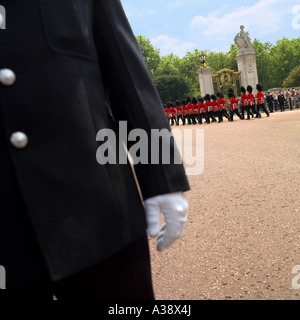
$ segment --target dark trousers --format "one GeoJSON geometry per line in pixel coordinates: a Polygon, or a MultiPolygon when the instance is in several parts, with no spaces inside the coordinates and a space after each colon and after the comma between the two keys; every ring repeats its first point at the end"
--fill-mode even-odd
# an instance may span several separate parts
{"type": "Polygon", "coordinates": [[[60,300],[154,300],[154,295],[152,285],[150,261],[148,242],[146,234],[145,236],[109,258],[90,268],[61,281],[54,283],[47,279],[13,290],[0,290],[0,299],[16,300],[49,301],[53,300],[53,294],[60,300]]]}
{"type": "Polygon", "coordinates": [[[200,113],[199,116],[199,124],[202,124],[203,122],[203,118],[207,123],[207,120],[206,113],[200,113]]]}
{"type": "Polygon", "coordinates": [[[251,106],[245,106],[245,109],[247,113],[247,120],[250,120],[251,116],[250,118],[251,114],[253,117],[253,113],[251,111],[251,106]]]}
{"type": "Polygon", "coordinates": [[[209,111],[208,114],[208,119],[210,119],[211,117],[212,121],[212,122],[216,122],[215,116],[214,115],[214,111],[209,111]]]}
{"type": "Polygon", "coordinates": [[[171,125],[172,127],[175,123],[176,125],[176,118],[177,117],[173,116],[169,119],[171,119],[171,125]]]}
{"type": "Polygon", "coordinates": [[[285,110],[284,101],[280,101],[280,104],[279,102],[281,112],[284,112],[285,110]]]}
{"type": "Polygon", "coordinates": [[[269,112],[266,107],[265,104],[260,104],[258,105],[257,106],[257,111],[259,115],[260,113],[260,109],[264,109],[263,110],[269,118],[269,112]]]}
{"type": "Polygon", "coordinates": [[[214,117],[219,119],[218,120],[219,123],[222,122],[222,115],[220,111],[214,111],[214,117]]]}
{"type": "Polygon", "coordinates": [[[271,114],[272,113],[274,112],[273,107],[273,102],[269,102],[271,103],[268,103],[268,106],[271,114]]]}
{"type": "Polygon", "coordinates": [[[233,121],[233,117],[235,113],[240,119],[243,119],[242,115],[239,113],[238,109],[232,109],[230,112],[230,121],[233,121]]]}
{"type": "Polygon", "coordinates": [[[243,118],[245,118],[245,112],[247,109],[247,107],[245,106],[241,106],[240,111],[242,112],[240,112],[243,118]]]}
{"type": "Polygon", "coordinates": [[[177,116],[177,125],[181,124],[179,122],[180,118],[182,120],[182,124],[185,125],[185,119],[184,115],[181,115],[177,116]]]}
{"type": "Polygon", "coordinates": [[[229,121],[230,119],[230,117],[227,110],[226,109],[222,109],[221,112],[222,112],[222,116],[226,117],[229,121]]]}

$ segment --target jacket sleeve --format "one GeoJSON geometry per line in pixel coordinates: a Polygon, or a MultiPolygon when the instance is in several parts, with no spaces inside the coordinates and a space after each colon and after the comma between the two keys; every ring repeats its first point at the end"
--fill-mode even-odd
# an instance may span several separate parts
{"type": "MultiPolygon", "coordinates": [[[[151,154],[150,150],[151,140],[151,129],[166,129],[171,130],[167,119],[163,110],[162,103],[153,82],[142,55],[138,44],[129,24],[121,4],[120,0],[94,0],[94,37],[99,59],[100,67],[114,117],[119,121],[127,121],[128,130],[139,128],[144,130],[148,133],[149,143],[149,164],[139,164],[135,166],[135,170],[137,178],[142,194],[145,199],[161,194],[189,190],[189,186],[183,165],[171,163],[172,164],[150,164],[151,154]]],[[[171,155],[178,151],[173,139],[171,139],[171,155]]]]}

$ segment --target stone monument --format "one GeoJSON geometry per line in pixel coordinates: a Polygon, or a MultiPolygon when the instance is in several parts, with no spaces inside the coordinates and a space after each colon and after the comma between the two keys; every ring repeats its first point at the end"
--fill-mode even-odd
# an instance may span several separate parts
{"type": "Polygon", "coordinates": [[[251,43],[251,40],[249,36],[249,31],[247,32],[244,31],[244,26],[240,26],[240,32],[236,36],[234,40],[239,49],[236,58],[238,66],[238,69],[241,73],[241,85],[245,87],[249,85],[253,86],[254,93],[256,90],[256,86],[258,83],[258,77],[256,59],[256,55],[251,43]]]}
{"type": "Polygon", "coordinates": [[[205,61],[207,53],[202,51],[201,52],[199,55],[201,61],[201,65],[200,69],[198,69],[197,73],[199,77],[200,89],[202,97],[203,96],[206,94],[210,94],[210,95],[214,93],[214,89],[212,77],[212,68],[210,68],[206,65],[205,61]]]}

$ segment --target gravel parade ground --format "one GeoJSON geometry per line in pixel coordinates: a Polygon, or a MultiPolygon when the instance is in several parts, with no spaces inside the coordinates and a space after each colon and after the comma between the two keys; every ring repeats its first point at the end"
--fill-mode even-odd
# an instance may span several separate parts
{"type": "Polygon", "coordinates": [[[176,242],[173,246],[161,253],[155,250],[155,239],[150,239],[153,278],[156,300],[300,300],[300,289],[293,288],[292,282],[300,284],[299,269],[296,275],[292,273],[293,268],[300,264],[300,189],[299,183],[300,171],[300,109],[291,111],[272,113],[268,119],[264,113],[261,119],[246,120],[242,121],[235,117],[233,124],[225,120],[222,124],[215,123],[208,125],[180,126],[175,129],[204,129],[205,139],[205,168],[201,175],[189,177],[191,189],[186,195],[189,205],[188,221],[186,225],[184,237],[176,242]]]}

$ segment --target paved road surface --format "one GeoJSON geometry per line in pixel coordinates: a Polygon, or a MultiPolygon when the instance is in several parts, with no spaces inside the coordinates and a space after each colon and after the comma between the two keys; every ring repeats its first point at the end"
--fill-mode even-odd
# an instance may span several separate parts
{"type": "Polygon", "coordinates": [[[175,300],[180,299],[200,300],[205,299],[221,300],[228,299],[258,300],[273,299],[300,299],[300,290],[293,289],[292,280],[296,275],[292,273],[293,266],[300,265],[300,189],[299,185],[300,171],[300,109],[283,113],[278,112],[267,118],[264,114],[262,119],[256,119],[249,121],[240,121],[237,117],[233,123],[225,122],[220,124],[196,125],[191,128],[205,129],[205,171],[199,176],[189,176],[191,191],[186,194],[190,206],[188,222],[185,231],[185,236],[171,248],[159,254],[154,248],[154,240],[150,240],[154,286],[157,299],[175,300]]]}

